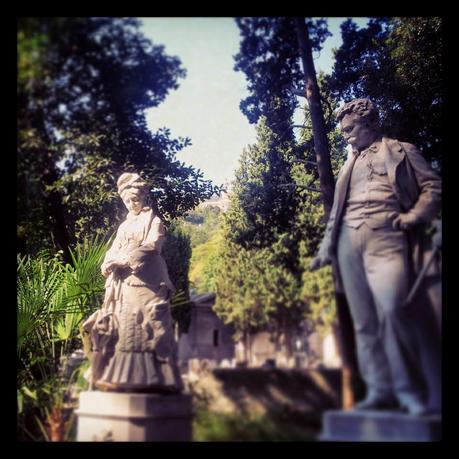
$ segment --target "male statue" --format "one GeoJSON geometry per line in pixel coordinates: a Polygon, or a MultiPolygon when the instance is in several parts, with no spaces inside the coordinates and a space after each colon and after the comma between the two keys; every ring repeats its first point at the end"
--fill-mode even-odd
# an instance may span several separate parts
{"type": "Polygon", "coordinates": [[[435,217],[441,205],[441,181],[428,165],[414,145],[382,136],[379,125],[379,116],[375,105],[368,99],[357,99],[345,104],[338,112],[337,117],[346,140],[352,148],[352,152],[340,172],[337,180],[333,205],[321,245],[311,264],[311,271],[333,262],[338,287],[344,291],[352,317],[357,346],[357,353],[360,370],[367,387],[366,399],[356,404],[356,409],[363,410],[400,408],[412,415],[422,415],[441,411],[440,355],[439,351],[439,336],[425,324],[424,306],[405,302],[416,277],[420,258],[419,233],[435,217]],[[421,329],[428,331],[420,341],[421,329]],[[418,327],[419,321],[424,321],[424,326],[418,327]]]}

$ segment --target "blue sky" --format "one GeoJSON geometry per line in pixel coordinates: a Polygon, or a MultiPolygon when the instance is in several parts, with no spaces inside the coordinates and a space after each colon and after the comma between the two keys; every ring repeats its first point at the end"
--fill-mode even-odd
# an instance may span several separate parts
{"type": "MultiPolygon", "coordinates": [[[[155,44],[164,45],[167,54],[179,57],[187,71],[187,77],[180,81],[179,89],[172,92],[161,105],[146,112],[148,126],[153,130],[163,127],[168,127],[174,137],[189,137],[193,144],[177,154],[178,159],[201,170],[204,174],[204,178],[212,180],[217,185],[233,180],[241,152],[246,145],[256,142],[255,126],[250,124],[239,108],[240,101],[248,95],[244,73],[233,71],[234,63],[233,57],[239,50],[239,30],[233,18],[158,18],[142,18],[144,34],[155,44]]],[[[328,38],[320,55],[314,55],[316,70],[329,73],[333,65],[332,49],[340,46],[341,40],[339,25],[347,18],[328,18],[329,31],[334,35],[328,38]]],[[[368,18],[353,18],[359,26],[364,26],[368,18]]]]}

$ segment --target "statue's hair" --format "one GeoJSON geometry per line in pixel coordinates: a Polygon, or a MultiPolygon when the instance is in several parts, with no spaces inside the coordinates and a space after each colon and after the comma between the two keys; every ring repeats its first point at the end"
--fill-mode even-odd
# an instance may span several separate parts
{"type": "Polygon", "coordinates": [[[343,119],[345,115],[352,114],[352,113],[356,114],[364,120],[369,122],[371,124],[379,124],[379,114],[377,109],[374,103],[370,99],[366,98],[358,98],[346,103],[346,104],[337,111],[336,116],[339,122],[343,119]]]}

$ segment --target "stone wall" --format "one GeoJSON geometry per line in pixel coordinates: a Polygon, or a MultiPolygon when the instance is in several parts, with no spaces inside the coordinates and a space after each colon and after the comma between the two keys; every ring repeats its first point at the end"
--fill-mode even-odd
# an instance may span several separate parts
{"type": "Polygon", "coordinates": [[[226,325],[219,319],[213,311],[211,306],[205,305],[206,306],[195,305],[192,310],[190,324],[188,332],[180,335],[178,345],[178,353],[179,361],[183,364],[193,359],[208,360],[212,360],[219,363],[225,360],[230,362],[233,361],[235,354],[235,345],[233,339],[233,335],[234,331],[232,326],[226,325]]]}

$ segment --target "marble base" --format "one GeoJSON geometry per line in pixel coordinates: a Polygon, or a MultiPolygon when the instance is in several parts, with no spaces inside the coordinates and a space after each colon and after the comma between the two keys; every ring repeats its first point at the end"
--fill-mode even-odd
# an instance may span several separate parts
{"type": "Polygon", "coordinates": [[[441,440],[441,416],[431,416],[419,417],[392,411],[341,411],[333,410],[324,412],[323,419],[323,428],[320,440],[325,441],[384,442],[428,442],[441,440]]]}
{"type": "Polygon", "coordinates": [[[76,411],[78,418],[78,426],[77,441],[128,441],[132,442],[141,441],[192,441],[192,401],[190,395],[168,395],[137,393],[124,393],[93,391],[80,392],[79,407],[76,411]]]}

